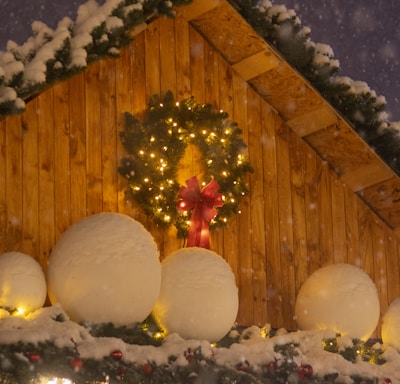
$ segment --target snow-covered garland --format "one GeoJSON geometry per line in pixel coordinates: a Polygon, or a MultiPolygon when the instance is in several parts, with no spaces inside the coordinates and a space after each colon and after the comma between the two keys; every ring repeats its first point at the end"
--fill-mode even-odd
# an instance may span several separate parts
{"type": "Polygon", "coordinates": [[[385,111],[386,99],[382,96],[377,96],[376,92],[370,89],[367,83],[360,81],[355,81],[348,77],[338,75],[340,69],[338,60],[334,58],[334,53],[331,47],[325,44],[315,43],[310,39],[311,31],[309,27],[303,27],[294,10],[289,10],[283,5],[275,5],[269,0],[233,0],[241,13],[259,35],[278,49],[289,63],[295,67],[321,94],[330,103],[350,122],[358,133],[394,171],[400,174],[400,122],[390,122],[385,111]]]}
{"type": "Polygon", "coordinates": [[[12,41],[7,42],[7,52],[0,51],[0,117],[23,112],[25,108],[25,101],[33,97],[45,88],[55,82],[75,75],[86,68],[93,61],[106,57],[118,57],[121,48],[132,40],[132,30],[145,24],[148,19],[157,15],[161,14],[173,17],[175,13],[173,7],[190,3],[192,0],[107,0],[101,5],[94,0],[90,0],[79,7],[77,18],[75,22],[68,17],[62,18],[54,31],[41,21],[36,21],[32,24],[33,36],[20,46],[12,41]]]}
{"type": "Polygon", "coordinates": [[[386,348],[378,343],[371,345],[335,335],[332,331],[308,331],[288,332],[284,329],[272,330],[268,324],[264,327],[233,328],[229,334],[217,344],[210,345],[207,341],[184,340],[175,333],[165,337],[150,319],[136,326],[115,328],[110,324],[80,325],[71,321],[59,305],[40,309],[23,318],[4,314],[0,326],[0,384],[48,383],[57,384],[120,383],[166,383],[183,384],[191,383],[240,384],[283,383],[325,384],[340,383],[387,384],[400,382],[400,364],[399,353],[390,347],[386,348]]]}
{"type": "Polygon", "coordinates": [[[215,111],[210,104],[198,104],[193,97],[177,102],[170,91],[162,98],[156,94],[149,102],[144,121],[140,121],[130,114],[126,113],[125,131],[121,132],[121,140],[129,156],[122,159],[122,164],[118,172],[128,180],[132,197],[137,201],[147,215],[158,225],[167,226],[173,224],[177,229],[177,237],[186,237],[188,230],[189,212],[179,213],[177,206],[180,185],[177,179],[178,166],[189,143],[198,147],[203,158],[204,166],[203,186],[214,179],[219,185],[218,192],[222,194],[223,205],[217,209],[217,215],[210,221],[210,229],[224,225],[232,214],[238,213],[240,200],[248,191],[245,178],[248,172],[252,172],[252,168],[244,152],[246,145],[241,137],[242,131],[236,123],[228,120],[228,114],[222,111],[215,111]]]}

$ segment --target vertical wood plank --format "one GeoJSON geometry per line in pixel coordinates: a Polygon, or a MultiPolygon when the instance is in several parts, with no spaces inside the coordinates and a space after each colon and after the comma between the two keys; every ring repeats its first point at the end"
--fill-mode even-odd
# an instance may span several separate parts
{"type": "Polygon", "coordinates": [[[334,263],[333,253],[332,224],[331,187],[330,189],[331,178],[330,169],[326,163],[321,163],[319,167],[318,201],[318,220],[320,233],[319,236],[319,245],[321,264],[323,266],[334,263]]]}
{"type": "Polygon", "coordinates": [[[190,26],[189,32],[190,46],[190,56],[191,70],[190,77],[191,83],[192,95],[196,98],[197,102],[201,103],[208,102],[205,98],[205,89],[204,85],[205,79],[204,73],[205,67],[204,60],[205,54],[205,50],[204,41],[200,35],[190,26]]]}
{"type": "Polygon", "coordinates": [[[5,162],[7,182],[6,183],[6,196],[7,206],[6,210],[7,214],[6,227],[6,251],[21,251],[22,229],[22,220],[23,216],[22,207],[22,190],[23,186],[22,181],[22,147],[23,133],[21,116],[13,116],[7,119],[6,128],[6,162],[5,162]]]}
{"type": "Polygon", "coordinates": [[[295,287],[297,293],[308,276],[308,265],[307,242],[305,207],[305,191],[304,178],[305,170],[304,147],[303,143],[293,131],[290,131],[289,139],[290,151],[291,184],[292,192],[293,220],[293,252],[295,275],[295,287]]]}
{"type": "Polygon", "coordinates": [[[346,229],[346,225],[345,223],[346,219],[344,195],[344,187],[340,179],[334,176],[331,185],[332,219],[332,231],[333,243],[334,263],[347,263],[346,229]]]}
{"type": "Polygon", "coordinates": [[[262,130],[261,141],[263,145],[264,183],[264,199],[265,231],[266,252],[267,304],[268,321],[274,326],[284,323],[282,307],[282,296],[283,298],[281,271],[280,254],[279,212],[278,208],[279,194],[278,188],[276,134],[276,129],[280,123],[279,118],[266,103],[261,101],[262,123],[262,130]]]}
{"type": "Polygon", "coordinates": [[[399,282],[400,270],[399,251],[400,253],[399,244],[399,239],[391,230],[387,229],[385,232],[385,246],[386,264],[388,292],[387,291],[388,301],[389,304],[396,298],[400,296],[400,286],[399,282]]]}
{"type": "MultiPolygon", "coordinates": [[[[133,83],[134,79],[139,78],[145,79],[144,70],[144,51],[140,52],[135,51],[137,42],[143,42],[144,38],[143,32],[136,36],[134,42],[121,50],[120,58],[115,62],[116,80],[115,102],[116,114],[116,127],[118,136],[117,145],[117,149],[118,167],[121,163],[121,159],[127,155],[118,135],[125,130],[125,120],[124,116],[125,112],[134,113],[138,112],[134,107],[134,101],[145,97],[144,92],[140,95],[139,90],[134,87],[133,83]],[[143,62],[143,72],[136,72],[136,63],[141,59],[143,62]],[[134,58],[137,58],[135,62],[134,58]]],[[[131,200],[128,195],[128,184],[126,180],[122,175],[118,174],[118,212],[136,218],[131,200]]],[[[143,47],[144,50],[144,42],[143,47]]]]}
{"type": "Polygon", "coordinates": [[[348,263],[356,265],[359,261],[359,238],[358,215],[358,205],[354,199],[354,195],[349,188],[345,188],[345,201],[346,223],[347,245],[347,251],[348,263]]]}
{"type": "Polygon", "coordinates": [[[100,63],[95,61],[85,72],[85,94],[86,116],[86,166],[87,194],[87,214],[90,215],[102,212],[103,208],[102,199],[103,199],[102,182],[102,144],[101,121],[101,113],[100,94],[99,90],[102,85],[100,81],[100,63]]]}
{"type": "Polygon", "coordinates": [[[373,279],[374,274],[373,255],[373,237],[374,235],[372,227],[373,225],[373,220],[371,216],[370,211],[364,204],[360,204],[358,208],[358,222],[359,244],[359,255],[357,259],[352,261],[365,272],[373,279]]]}
{"type": "Polygon", "coordinates": [[[160,78],[161,74],[160,65],[160,56],[159,45],[160,39],[159,24],[159,20],[155,20],[157,21],[152,22],[144,32],[145,34],[145,58],[146,80],[146,95],[148,99],[155,94],[160,94],[161,91],[160,86],[160,78]]]}
{"type": "Polygon", "coordinates": [[[260,98],[250,87],[247,94],[248,134],[249,160],[254,166],[254,173],[250,175],[250,183],[251,191],[250,195],[251,201],[250,209],[251,223],[250,233],[251,233],[250,249],[248,251],[248,256],[251,260],[253,272],[253,299],[254,303],[253,314],[253,324],[264,325],[267,320],[267,299],[266,262],[264,200],[264,176],[264,168],[259,160],[263,158],[263,147],[260,139],[261,135],[261,107],[260,98]]]}
{"type": "Polygon", "coordinates": [[[378,291],[380,302],[381,314],[384,314],[386,311],[389,303],[388,294],[388,283],[387,274],[388,276],[386,261],[386,253],[385,240],[386,238],[384,225],[379,218],[375,217],[372,223],[373,245],[371,257],[371,261],[373,262],[373,270],[374,274],[371,276],[375,282],[378,291]]]}
{"type": "Polygon", "coordinates": [[[283,318],[286,329],[294,329],[295,325],[294,318],[294,308],[296,295],[295,286],[295,277],[293,253],[293,212],[291,190],[290,171],[289,138],[289,128],[283,122],[278,126],[277,133],[277,170],[279,198],[278,204],[279,212],[279,224],[281,259],[281,273],[283,297],[282,306],[283,318]]]}
{"type": "MultiPolygon", "coordinates": [[[[224,230],[220,240],[223,241],[223,253],[224,257],[228,262],[236,277],[237,284],[239,284],[240,274],[240,265],[239,261],[242,254],[242,249],[239,242],[239,224],[242,219],[242,213],[237,214],[230,218],[224,230]]],[[[247,103],[247,84],[242,81],[234,72],[233,74],[232,90],[233,94],[233,110],[230,119],[238,124],[241,129],[242,129],[244,137],[248,137],[247,110],[245,107],[247,103]]],[[[218,68],[215,68],[215,62],[216,54],[209,51],[206,57],[209,62],[208,71],[207,75],[216,71],[218,72],[218,68]]],[[[206,80],[206,96],[209,101],[214,99],[212,97],[209,99],[207,95],[210,94],[212,89],[219,89],[218,82],[214,85],[210,77],[210,81],[206,80]]],[[[239,208],[241,212],[244,206],[244,201],[250,199],[249,194],[242,199],[239,208]]],[[[247,185],[249,180],[247,179],[247,185]]]]}
{"type": "Polygon", "coordinates": [[[47,261],[55,242],[55,223],[54,219],[55,211],[55,192],[54,179],[55,153],[54,140],[53,89],[51,88],[40,95],[38,99],[38,111],[39,115],[38,128],[39,152],[39,226],[40,234],[39,261],[46,272],[47,261]]]}
{"type": "Polygon", "coordinates": [[[161,94],[165,94],[167,91],[171,91],[176,97],[177,91],[177,70],[176,63],[175,24],[175,20],[171,18],[162,17],[159,19],[160,37],[160,90],[161,94]]]}
{"type": "Polygon", "coordinates": [[[70,134],[69,148],[70,164],[70,183],[71,187],[70,196],[70,218],[72,224],[83,218],[87,215],[87,199],[86,186],[87,182],[86,171],[86,110],[85,87],[85,78],[83,73],[75,76],[68,81],[70,95],[69,104],[70,134]]]}
{"type": "Polygon", "coordinates": [[[182,17],[178,16],[175,20],[175,31],[176,49],[175,53],[176,57],[176,79],[177,83],[176,86],[177,97],[183,99],[191,96],[191,80],[190,53],[189,30],[189,24],[182,17]]]}
{"type": "Polygon", "coordinates": [[[56,161],[54,165],[54,175],[55,181],[54,185],[55,193],[55,235],[56,241],[69,226],[70,224],[71,181],[70,174],[70,147],[69,149],[70,137],[69,106],[69,87],[67,82],[62,82],[53,87],[54,100],[53,104],[54,110],[54,122],[55,156],[56,161]]]}
{"type": "MultiPolygon", "coordinates": [[[[251,253],[251,209],[250,211],[251,203],[250,196],[242,200],[240,209],[241,213],[239,218],[238,233],[238,242],[239,252],[237,253],[238,261],[238,282],[237,280],[239,291],[239,313],[237,319],[239,324],[249,325],[253,323],[254,311],[253,288],[252,279],[253,281],[253,263],[251,253]]],[[[247,144],[249,141],[249,132],[247,123],[249,114],[247,107],[242,109],[246,119],[247,129],[243,129],[243,139],[247,144]]],[[[248,91],[246,88],[246,101],[247,99],[248,91]]],[[[250,154],[250,148],[248,150],[250,154]]]]}
{"type": "Polygon", "coordinates": [[[0,252],[3,253],[6,251],[6,245],[7,223],[7,204],[6,185],[7,181],[6,168],[6,160],[7,162],[6,153],[6,119],[2,119],[0,122],[0,252]]]}
{"type": "Polygon", "coordinates": [[[101,119],[101,132],[102,152],[101,154],[103,194],[102,199],[104,212],[118,212],[118,171],[117,146],[117,135],[116,112],[115,104],[116,94],[116,79],[115,60],[109,59],[100,62],[100,78],[102,86],[102,92],[100,93],[101,119]]]}
{"type": "Polygon", "coordinates": [[[28,254],[38,259],[39,253],[39,193],[38,164],[38,149],[39,151],[38,134],[37,103],[37,98],[26,104],[26,110],[22,117],[22,126],[24,131],[23,148],[23,163],[22,167],[23,177],[23,198],[22,203],[23,207],[23,237],[22,248],[23,252],[28,254]]]}
{"type": "Polygon", "coordinates": [[[313,150],[307,145],[304,147],[305,165],[305,173],[304,177],[305,187],[305,209],[307,241],[308,269],[308,275],[311,275],[315,271],[320,268],[321,264],[320,241],[319,225],[318,220],[319,216],[318,211],[318,168],[317,164],[319,160],[313,150]]]}

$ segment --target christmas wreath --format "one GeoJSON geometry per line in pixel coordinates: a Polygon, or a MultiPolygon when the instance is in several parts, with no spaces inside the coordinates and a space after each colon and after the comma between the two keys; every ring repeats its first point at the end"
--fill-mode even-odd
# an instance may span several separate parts
{"type": "Polygon", "coordinates": [[[212,192],[215,197],[210,207],[215,213],[209,223],[211,229],[225,224],[229,216],[240,212],[238,207],[241,199],[248,191],[245,178],[246,174],[253,170],[245,153],[246,145],[241,137],[242,132],[237,123],[230,121],[226,112],[214,110],[210,104],[198,104],[192,96],[180,102],[176,102],[172,93],[168,91],[164,97],[157,95],[151,97],[143,122],[129,113],[125,113],[125,129],[120,134],[121,141],[128,155],[121,160],[119,172],[129,183],[129,194],[141,207],[145,213],[158,225],[165,226],[176,225],[178,237],[186,237],[189,231],[190,215],[195,209],[185,197],[185,191],[197,191],[200,200],[209,200],[212,192]],[[197,184],[197,175],[187,181],[189,188],[181,187],[177,180],[179,164],[189,143],[199,148],[205,165],[205,177],[197,184]],[[199,194],[200,184],[203,188],[199,194]]]}

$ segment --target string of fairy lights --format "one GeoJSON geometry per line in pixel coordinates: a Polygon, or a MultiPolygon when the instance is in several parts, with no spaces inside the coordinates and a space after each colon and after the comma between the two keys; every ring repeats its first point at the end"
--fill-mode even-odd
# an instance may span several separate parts
{"type": "Polygon", "coordinates": [[[200,151],[205,168],[204,176],[200,183],[202,187],[213,179],[217,181],[224,205],[218,209],[218,214],[210,223],[210,229],[226,224],[230,215],[240,213],[239,204],[242,197],[248,193],[246,175],[253,170],[246,154],[246,145],[241,136],[242,132],[237,123],[230,121],[226,112],[214,110],[210,104],[198,104],[193,96],[180,102],[175,101],[172,93],[168,91],[163,98],[158,95],[151,97],[143,122],[127,112],[125,116],[125,130],[120,133],[121,141],[128,155],[121,160],[119,172],[129,183],[129,194],[141,207],[146,214],[158,225],[163,226],[175,225],[178,237],[186,237],[189,224],[190,212],[179,213],[176,207],[180,185],[177,177],[180,162],[188,145],[195,145],[200,151]]]}

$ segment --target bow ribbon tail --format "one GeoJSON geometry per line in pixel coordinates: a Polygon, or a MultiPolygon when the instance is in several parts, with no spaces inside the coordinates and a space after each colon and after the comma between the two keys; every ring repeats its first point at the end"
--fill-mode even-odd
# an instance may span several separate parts
{"type": "Polygon", "coordinates": [[[191,220],[189,228],[187,243],[187,247],[200,247],[210,249],[210,245],[208,224],[203,217],[202,212],[202,208],[200,204],[196,204],[194,208],[191,216],[191,220]]]}

